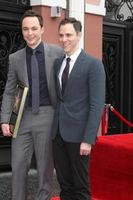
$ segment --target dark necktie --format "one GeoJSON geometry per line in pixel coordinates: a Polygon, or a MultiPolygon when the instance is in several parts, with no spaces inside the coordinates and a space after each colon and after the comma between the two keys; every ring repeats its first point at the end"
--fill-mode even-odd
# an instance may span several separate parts
{"type": "Polygon", "coordinates": [[[31,57],[31,65],[32,81],[32,112],[34,113],[38,113],[39,109],[39,75],[38,62],[36,56],[36,50],[33,50],[33,53],[31,57]]]}
{"type": "Polygon", "coordinates": [[[66,60],[66,65],[62,74],[62,94],[64,94],[65,89],[68,78],[69,72],[70,62],[71,58],[70,60],[69,56],[66,60]]]}

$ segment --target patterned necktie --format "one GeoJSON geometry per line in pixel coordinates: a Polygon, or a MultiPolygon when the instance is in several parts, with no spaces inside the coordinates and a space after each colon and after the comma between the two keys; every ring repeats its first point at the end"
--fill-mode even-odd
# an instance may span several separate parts
{"type": "Polygon", "coordinates": [[[36,50],[33,50],[33,53],[31,57],[31,65],[32,81],[32,111],[34,114],[38,113],[39,109],[39,75],[38,62],[36,56],[36,50]]]}
{"type": "Polygon", "coordinates": [[[70,60],[69,56],[66,60],[66,65],[62,74],[62,94],[64,94],[65,89],[68,78],[69,72],[70,62],[71,58],[70,60]]]}

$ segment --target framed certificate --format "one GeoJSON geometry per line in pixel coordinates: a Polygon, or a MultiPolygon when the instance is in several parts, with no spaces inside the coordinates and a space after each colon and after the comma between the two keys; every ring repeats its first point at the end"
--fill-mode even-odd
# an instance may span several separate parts
{"type": "Polygon", "coordinates": [[[18,84],[16,89],[14,101],[11,114],[9,123],[10,125],[10,130],[13,135],[13,136],[11,137],[16,138],[18,131],[21,120],[21,118],[22,116],[25,103],[28,92],[28,87],[21,85],[18,84]]]}

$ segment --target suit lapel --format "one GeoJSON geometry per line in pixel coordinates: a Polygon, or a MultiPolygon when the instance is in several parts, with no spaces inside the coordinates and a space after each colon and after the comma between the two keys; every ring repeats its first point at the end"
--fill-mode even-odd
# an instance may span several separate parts
{"type": "Polygon", "coordinates": [[[69,87],[71,87],[73,83],[72,83],[74,78],[75,78],[76,75],[80,76],[82,68],[81,66],[83,65],[84,59],[84,51],[82,50],[74,64],[74,65],[68,79],[65,90],[64,94],[65,96],[65,92],[66,94],[68,89],[69,91],[69,87]]]}
{"type": "Polygon", "coordinates": [[[56,67],[56,71],[55,72],[56,74],[57,86],[59,94],[59,96],[62,100],[62,93],[60,85],[59,76],[60,71],[62,63],[64,58],[63,57],[59,59],[58,60],[56,67]]]}
{"type": "Polygon", "coordinates": [[[50,75],[51,67],[49,66],[51,66],[50,62],[50,58],[49,49],[46,43],[44,46],[45,51],[44,49],[45,61],[45,65],[46,75],[48,88],[50,91],[50,75]]]}
{"type": "MultiPolygon", "coordinates": [[[[55,87],[54,74],[54,69],[53,64],[54,60],[53,58],[55,57],[51,58],[51,51],[50,47],[46,44],[44,44],[44,48],[45,60],[45,66],[46,74],[47,84],[49,92],[49,94],[51,98],[51,100],[53,103],[53,105],[56,99],[55,87]]],[[[56,55],[55,58],[56,60],[56,55]]]]}
{"type": "Polygon", "coordinates": [[[21,55],[17,57],[21,58],[19,60],[19,74],[21,74],[21,80],[23,81],[22,85],[23,83],[25,86],[25,84],[29,87],[28,75],[27,70],[26,54],[26,48],[25,48],[21,51],[21,55]]]}

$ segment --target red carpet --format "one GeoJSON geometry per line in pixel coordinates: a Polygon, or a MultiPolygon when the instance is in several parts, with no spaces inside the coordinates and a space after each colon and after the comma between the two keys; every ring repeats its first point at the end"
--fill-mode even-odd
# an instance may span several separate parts
{"type": "Polygon", "coordinates": [[[99,136],[98,140],[92,152],[91,163],[91,167],[90,171],[91,177],[91,188],[93,200],[133,200],[133,134],[119,134],[117,135],[103,136],[99,136]]]}

